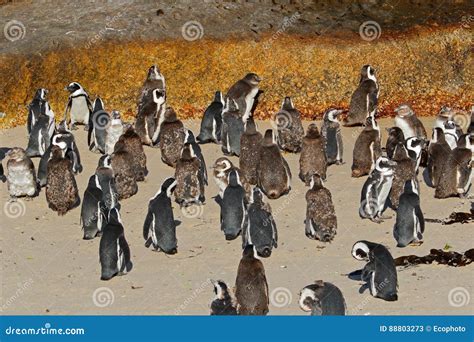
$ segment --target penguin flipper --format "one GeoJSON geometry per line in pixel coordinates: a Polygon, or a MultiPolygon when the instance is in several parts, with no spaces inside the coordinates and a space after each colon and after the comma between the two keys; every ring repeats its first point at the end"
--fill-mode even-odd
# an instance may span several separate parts
{"type": "Polygon", "coordinates": [[[147,242],[148,244],[149,234],[149,230],[151,227],[152,219],[152,215],[149,210],[146,217],[143,228],[143,237],[147,242]]]}
{"type": "Polygon", "coordinates": [[[420,228],[420,233],[424,233],[425,226],[425,222],[423,214],[419,205],[415,207],[415,214],[418,219],[420,228]]]}
{"type": "Polygon", "coordinates": [[[133,265],[131,261],[131,256],[130,249],[124,235],[121,235],[119,238],[119,245],[122,250],[124,254],[125,266],[126,271],[128,272],[132,269],[133,265]]]}

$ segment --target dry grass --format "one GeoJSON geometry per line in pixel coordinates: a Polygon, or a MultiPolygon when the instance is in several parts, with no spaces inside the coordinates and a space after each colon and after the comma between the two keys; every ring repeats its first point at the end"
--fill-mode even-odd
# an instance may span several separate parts
{"type": "Polygon", "coordinates": [[[380,115],[393,115],[393,108],[403,102],[411,103],[419,115],[434,115],[442,104],[448,104],[455,108],[468,109],[472,105],[473,91],[472,35],[469,29],[458,26],[446,28],[423,28],[401,35],[384,34],[380,40],[368,42],[355,38],[281,36],[274,40],[268,35],[260,41],[230,39],[223,41],[202,40],[195,42],[180,41],[134,42],[102,42],[89,48],[79,47],[65,51],[51,51],[41,56],[0,56],[0,77],[2,81],[0,111],[7,114],[0,125],[3,128],[24,124],[26,120],[26,107],[38,87],[50,89],[50,102],[57,118],[61,118],[67,101],[67,92],[63,89],[71,81],[79,81],[92,96],[101,95],[108,109],[119,109],[129,121],[135,115],[137,94],[150,65],[157,64],[166,77],[168,92],[168,105],[174,106],[181,118],[199,117],[218,89],[226,91],[231,84],[251,70],[264,77],[260,87],[265,91],[257,110],[258,118],[266,118],[279,108],[282,98],[287,95],[293,96],[295,103],[307,119],[317,118],[330,106],[347,107],[352,92],[357,85],[360,66],[370,63],[377,69],[381,90],[380,115]]]}

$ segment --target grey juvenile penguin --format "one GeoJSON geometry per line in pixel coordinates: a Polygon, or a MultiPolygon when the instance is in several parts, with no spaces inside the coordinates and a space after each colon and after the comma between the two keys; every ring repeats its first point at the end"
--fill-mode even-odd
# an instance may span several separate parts
{"type": "Polygon", "coordinates": [[[231,99],[236,101],[240,114],[242,122],[246,122],[252,111],[256,97],[258,97],[259,91],[258,85],[261,81],[261,79],[257,74],[253,73],[248,73],[244,78],[238,81],[233,85],[231,86],[226,95],[226,98],[231,99]]]}
{"type": "Polygon", "coordinates": [[[213,177],[215,182],[219,189],[219,195],[222,199],[223,194],[225,190],[228,185],[229,173],[234,170],[236,170],[238,174],[241,183],[246,193],[246,197],[250,199],[251,190],[251,186],[250,184],[243,175],[242,171],[238,167],[234,166],[232,162],[226,157],[219,157],[215,162],[213,166],[213,177]]]}
{"type": "Polygon", "coordinates": [[[303,139],[302,148],[299,161],[300,169],[299,176],[306,186],[309,186],[311,181],[312,175],[316,173],[324,180],[326,179],[327,163],[327,159],[325,149],[325,141],[319,132],[316,124],[312,123],[308,127],[306,135],[303,139]]]}
{"type": "Polygon", "coordinates": [[[411,137],[417,137],[421,139],[426,139],[427,137],[426,131],[422,123],[416,116],[410,105],[404,104],[395,109],[395,111],[397,114],[395,118],[395,126],[400,128],[403,132],[405,140],[411,137]]]}
{"type": "Polygon", "coordinates": [[[304,132],[299,111],[294,106],[290,97],[285,97],[282,103],[281,109],[274,115],[273,119],[277,127],[277,141],[278,145],[282,150],[295,153],[299,152],[301,149],[304,132]]]}
{"type": "Polygon", "coordinates": [[[25,150],[19,147],[16,147],[9,150],[6,154],[8,158],[7,165],[7,169],[8,173],[6,177],[7,181],[7,185],[9,193],[12,198],[28,196],[26,197],[34,197],[38,195],[39,190],[37,185],[34,165],[30,158],[26,154],[25,150]]]}
{"type": "Polygon", "coordinates": [[[226,155],[233,155],[240,156],[240,143],[241,137],[244,131],[244,123],[240,115],[239,108],[236,102],[232,99],[228,97],[225,107],[223,111],[222,118],[223,122],[221,135],[222,145],[222,152],[226,155]]]}

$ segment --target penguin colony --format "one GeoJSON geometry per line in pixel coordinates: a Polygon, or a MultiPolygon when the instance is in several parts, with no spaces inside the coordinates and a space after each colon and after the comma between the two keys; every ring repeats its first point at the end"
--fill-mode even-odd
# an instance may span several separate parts
{"type": "MultiPolygon", "coordinates": [[[[366,64],[361,71],[359,84],[352,96],[348,113],[343,120],[338,120],[343,111],[330,107],[324,114],[321,128],[311,122],[305,134],[299,113],[290,97],[285,97],[280,111],[273,116],[274,128],[260,133],[253,117],[261,91],[258,86],[262,80],[256,73],[250,73],[230,87],[226,94],[216,90],[212,102],[204,112],[198,136],[186,128],[172,107],[166,105],[167,93],[165,79],[157,66],[151,66],[140,92],[136,121],[132,124],[122,122],[119,111],[107,112],[100,96],[92,102],[86,90],[76,81],[66,86],[69,96],[63,119],[55,126],[54,114],[48,103],[46,89],[38,89],[29,106],[27,125],[29,139],[27,147],[0,148],[0,158],[6,160],[6,175],[1,165],[1,180],[6,183],[12,202],[21,197],[36,197],[44,186],[48,207],[62,216],[79,206],[84,239],[100,238],[99,253],[102,281],[131,272],[133,265],[126,237],[126,226],[120,215],[121,201],[133,197],[148,174],[146,155],[142,145],[160,148],[162,161],[173,169],[149,202],[143,226],[144,247],[168,254],[178,253],[178,242],[172,202],[184,207],[206,204],[205,190],[208,183],[206,163],[199,144],[211,143],[220,144],[224,155],[216,159],[212,167],[212,176],[219,189],[216,199],[220,206],[220,228],[226,240],[234,240],[241,236],[243,253],[238,267],[235,285],[232,289],[222,280],[213,281],[215,296],[210,305],[211,315],[266,315],[269,311],[269,289],[263,261],[278,247],[277,221],[273,218],[270,202],[291,192],[292,174],[283,153],[300,153],[299,178],[308,188],[306,218],[300,224],[308,238],[328,243],[337,238],[337,219],[330,190],[324,186],[328,168],[344,163],[341,126],[364,126],[356,140],[352,161],[352,177],[368,176],[361,190],[359,217],[377,222],[385,221],[384,213],[388,206],[397,211],[393,234],[397,247],[422,244],[425,222],[420,202],[418,179],[421,167],[435,192],[435,198],[466,197],[471,187],[474,144],[472,114],[465,128],[458,125],[450,108],[443,107],[437,117],[429,141],[425,128],[412,109],[406,103],[396,109],[395,126],[388,129],[388,140],[383,148],[377,118],[379,89],[375,68],[366,64]],[[79,124],[87,130],[89,151],[102,155],[81,198],[75,178],[83,169],[73,133],[79,124]],[[239,157],[239,167],[235,166],[227,156],[239,157]],[[37,173],[31,157],[40,157],[37,173]]],[[[387,247],[375,242],[361,240],[354,243],[351,253],[355,259],[366,263],[362,269],[348,275],[361,281],[373,297],[394,302],[398,297],[398,280],[394,261],[387,247]]],[[[346,306],[343,294],[336,285],[318,279],[302,289],[299,298],[299,307],[312,315],[346,315],[346,306]]]]}

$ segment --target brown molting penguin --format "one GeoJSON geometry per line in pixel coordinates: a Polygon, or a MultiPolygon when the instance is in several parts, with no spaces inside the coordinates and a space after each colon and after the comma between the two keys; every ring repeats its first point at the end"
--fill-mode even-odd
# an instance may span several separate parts
{"type": "Polygon", "coordinates": [[[114,152],[111,156],[111,166],[114,173],[116,187],[118,195],[119,200],[128,198],[134,195],[138,192],[138,188],[133,167],[133,158],[131,154],[126,150],[126,147],[123,141],[117,141],[114,148],[114,152]]]}
{"type": "Polygon", "coordinates": [[[444,133],[441,127],[437,127],[433,129],[432,139],[429,143],[428,150],[429,154],[428,158],[427,171],[432,187],[436,187],[440,178],[443,167],[448,155],[451,153],[451,149],[448,143],[446,142],[444,133]]]}
{"type": "Polygon", "coordinates": [[[185,131],[183,123],[178,119],[176,113],[172,107],[167,107],[164,116],[164,121],[161,126],[159,137],[159,144],[161,152],[161,158],[164,163],[174,168],[181,155],[181,151],[185,141],[185,131]]]}
{"type": "Polygon", "coordinates": [[[276,199],[290,191],[291,173],[288,164],[281,154],[279,147],[276,144],[273,132],[270,128],[265,133],[262,143],[261,152],[257,172],[258,185],[268,198],[272,199],[276,199]]]}
{"type": "Polygon", "coordinates": [[[294,106],[290,97],[285,97],[282,104],[280,111],[275,114],[273,119],[277,126],[277,138],[278,146],[283,150],[290,152],[296,153],[300,151],[304,134],[304,130],[301,121],[300,113],[294,106]]]}
{"type": "Polygon", "coordinates": [[[12,198],[27,196],[30,197],[36,197],[39,191],[37,183],[34,164],[27,155],[24,149],[17,147],[7,150],[6,155],[9,159],[7,163],[7,167],[8,173],[6,178],[9,193],[12,198]]]}
{"type": "Polygon", "coordinates": [[[246,193],[247,201],[250,197],[251,191],[251,186],[244,176],[242,171],[238,167],[234,166],[232,162],[226,157],[219,157],[215,162],[213,166],[213,177],[215,182],[219,189],[219,195],[222,199],[224,192],[228,185],[229,174],[232,170],[236,170],[238,174],[241,183],[246,193]]]}
{"type": "Polygon", "coordinates": [[[408,152],[403,142],[397,144],[395,148],[392,160],[397,162],[394,168],[392,184],[390,194],[390,201],[391,205],[394,210],[398,208],[399,198],[403,193],[406,181],[414,180],[418,187],[418,182],[416,178],[416,160],[411,159],[408,154],[408,152]]]}
{"type": "Polygon", "coordinates": [[[359,135],[355,143],[353,152],[352,177],[360,177],[369,174],[375,164],[376,161],[382,154],[380,136],[380,128],[373,117],[369,116],[366,121],[365,127],[359,135]]]}
{"type": "Polygon", "coordinates": [[[261,133],[257,131],[256,125],[252,116],[250,116],[247,121],[245,125],[245,129],[244,133],[241,138],[241,147],[239,159],[239,166],[242,172],[243,176],[250,184],[255,185],[257,184],[257,167],[260,156],[260,149],[263,138],[261,133]]]}
{"type": "Polygon", "coordinates": [[[306,136],[304,137],[299,161],[300,169],[299,177],[304,182],[306,186],[309,186],[312,178],[312,175],[316,173],[324,180],[326,179],[327,163],[327,159],[325,151],[325,143],[324,139],[319,132],[316,124],[312,123],[308,127],[306,136]]]}
{"type": "Polygon", "coordinates": [[[386,128],[388,135],[385,147],[386,152],[389,159],[392,159],[394,154],[395,149],[398,144],[399,143],[403,143],[405,140],[403,133],[403,131],[398,127],[393,127],[389,128],[386,128]]]}
{"type": "Polygon", "coordinates": [[[72,164],[70,160],[64,157],[64,151],[60,146],[53,145],[51,151],[51,158],[48,162],[47,171],[46,198],[49,206],[52,210],[57,211],[59,215],[63,215],[80,204],[80,199],[76,182],[72,168],[72,164]]]}
{"type": "Polygon", "coordinates": [[[183,206],[187,206],[193,204],[199,204],[203,203],[205,199],[204,194],[204,181],[200,172],[200,160],[196,157],[190,144],[185,144],[182,150],[181,158],[177,162],[175,173],[176,187],[174,191],[176,202],[183,206]]]}
{"type": "Polygon", "coordinates": [[[127,152],[132,156],[132,168],[135,174],[136,181],[144,181],[145,177],[147,176],[148,172],[146,165],[146,155],[145,155],[140,136],[136,132],[132,125],[128,125],[125,129],[125,131],[119,139],[119,141],[123,143],[127,152]]]}

